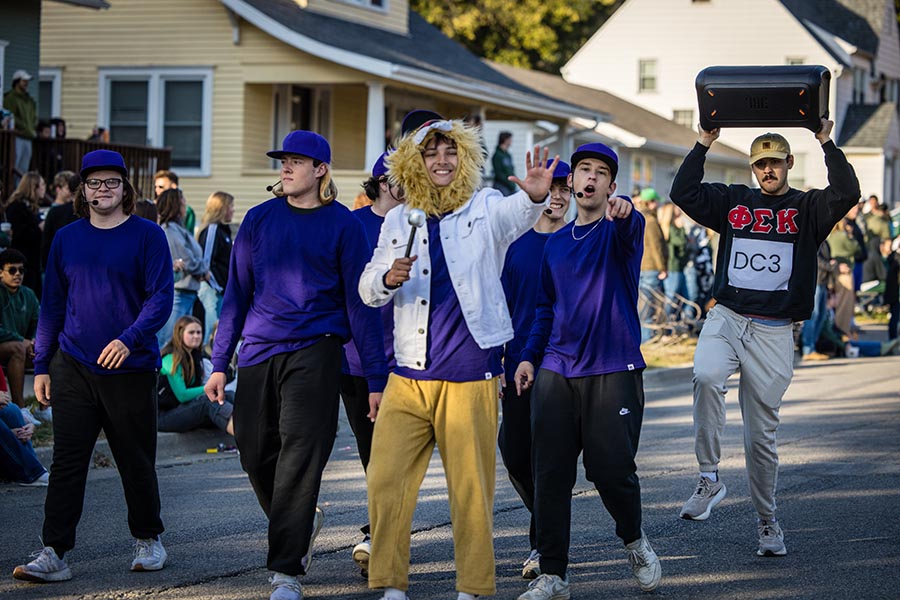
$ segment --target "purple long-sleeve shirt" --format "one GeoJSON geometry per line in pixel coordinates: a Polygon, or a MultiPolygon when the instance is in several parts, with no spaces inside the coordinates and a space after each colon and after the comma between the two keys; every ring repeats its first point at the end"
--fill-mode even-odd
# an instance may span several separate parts
{"type": "MultiPolygon", "coordinates": [[[[393,302],[389,303],[377,309],[381,316],[384,339],[384,348],[388,369],[392,370],[396,365],[393,344],[393,302]]],[[[384,218],[373,211],[371,206],[364,206],[352,212],[363,224],[370,245],[373,249],[377,244],[384,218]]],[[[364,375],[363,362],[354,340],[350,340],[344,347],[346,364],[344,366],[344,372],[354,376],[360,377],[364,375]]]]}
{"type": "Polygon", "coordinates": [[[640,323],[637,310],[639,273],[643,249],[644,218],[635,209],[627,219],[602,220],[582,226],[569,223],[550,237],[546,244],[542,262],[535,320],[520,359],[570,378],[590,376],[637,369],[646,367],[640,351],[640,323]]]}
{"type": "Polygon", "coordinates": [[[382,392],[387,379],[381,320],[378,311],[363,304],[357,291],[359,278],[372,253],[363,225],[346,207],[336,201],[310,210],[291,207],[285,198],[274,198],[248,211],[235,239],[212,360],[215,371],[224,371],[242,333],[244,338],[239,355],[239,366],[258,364],[278,354],[292,352],[312,345],[325,336],[334,335],[347,342],[352,336],[359,344],[370,392],[382,392]]]}
{"type": "Polygon", "coordinates": [[[123,224],[111,229],[96,228],[86,219],[81,219],[59,230],[52,243],[47,266],[35,348],[35,374],[47,374],[51,358],[58,348],[98,374],[110,374],[156,370],[161,365],[156,333],[166,322],[172,311],[174,289],[172,261],[165,235],[159,225],[132,215],[123,224]],[[104,347],[117,338],[131,351],[119,369],[107,370],[96,363],[104,347]]]}

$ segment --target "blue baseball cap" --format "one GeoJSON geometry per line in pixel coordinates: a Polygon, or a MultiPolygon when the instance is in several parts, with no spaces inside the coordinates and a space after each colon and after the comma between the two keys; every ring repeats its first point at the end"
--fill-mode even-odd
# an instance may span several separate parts
{"type": "Polygon", "coordinates": [[[409,133],[418,129],[423,125],[431,121],[441,121],[445,118],[437,113],[429,110],[417,109],[408,113],[404,118],[401,125],[401,136],[405,136],[409,133]]]}
{"type": "Polygon", "coordinates": [[[618,156],[611,148],[601,143],[590,143],[579,146],[573,154],[571,158],[572,168],[576,167],[579,161],[588,158],[595,158],[600,160],[607,164],[610,168],[611,180],[615,180],[618,169],[618,156]]]}
{"type": "Polygon", "coordinates": [[[389,153],[384,152],[376,161],[372,168],[372,177],[378,179],[386,175],[388,170],[385,160],[389,153]]]}
{"type": "Polygon", "coordinates": [[[128,172],[123,158],[120,153],[114,151],[101,149],[92,151],[85,154],[82,159],[82,163],[80,175],[83,180],[92,172],[100,170],[111,170],[119,172],[123,177],[127,177],[128,172]]]}
{"type": "Polygon", "coordinates": [[[281,150],[274,150],[267,152],[267,156],[276,159],[280,159],[285,155],[292,154],[304,156],[329,164],[331,163],[331,149],[326,139],[317,133],[310,131],[300,130],[296,130],[291,132],[284,138],[281,150]]]}
{"type": "MultiPolygon", "coordinates": [[[[560,159],[553,173],[552,179],[567,178],[571,171],[570,165],[560,159]]],[[[554,159],[548,159],[546,163],[546,168],[550,167],[554,159]]]]}

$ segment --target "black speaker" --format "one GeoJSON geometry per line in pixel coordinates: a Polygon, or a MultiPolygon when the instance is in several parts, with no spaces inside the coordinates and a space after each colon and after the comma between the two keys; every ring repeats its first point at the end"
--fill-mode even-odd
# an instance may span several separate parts
{"type": "Polygon", "coordinates": [[[821,127],[821,118],[828,118],[829,93],[831,74],[828,68],[818,65],[781,65],[777,66],[717,66],[707,67],[698,73],[695,83],[698,97],[700,126],[706,130],[724,127],[759,127],[768,128],[801,127],[817,132],[821,127]]]}

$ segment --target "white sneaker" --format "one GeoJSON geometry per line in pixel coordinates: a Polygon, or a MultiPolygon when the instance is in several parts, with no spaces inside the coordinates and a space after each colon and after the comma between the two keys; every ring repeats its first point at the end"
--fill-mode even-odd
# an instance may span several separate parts
{"type": "Polygon", "coordinates": [[[303,595],[301,586],[296,576],[292,576],[276,572],[269,580],[273,588],[273,590],[270,596],[270,600],[302,600],[303,595]]]}
{"type": "Polygon", "coordinates": [[[48,423],[52,423],[53,418],[52,415],[52,407],[47,406],[32,412],[37,418],[44,422],[48,423]]]}
{"type": "Polygon", "coordinates": [[[352,558],[360,568],[361,572],[364,577],[368,577],[368,568],[371,551],[371,544],[370,537],[367,533],[363,540],[355,546],[352,551],[352,558]]]}
{"type": "Polygon", "coordinates": [[[313,545],[317,536],[321,530],[324,523],[324,513],[322,509],[317,506],[315,512],[313,526],[313,530],[310,537],[307,554],[301,558],[301,563],[305,574],[309,573],[309,569],[313,556],[313,545]]]}
{"type": "Polygon", "coordinates": [[[24,565],[16,566],[13,572],[13,577],[19,580],[40,583],[66,581],[72,579],[72,573],[64,559],[58,557],[53,547],[45,547],[40,551],[31,554],[32,561],[24,565]]]}
{"type": "Polygon", "coordinates": [[[542,574],[529,584],[526,592],[518,596],[518,600],[568,600],[570,597],[569,584],[567,579],[563,579],[556,575],[542,574]]]}
{"type": "Polygon", "coordinates": [[[42,423],[32,414],[30,407],[25,407],[20,409],[25,424],[31,424],[38,428],[42,423]]]}
{"type": "Polygon", "coordinates": [[[160,539],[137,539],[135,543],[134,552],[134,557],[131,567],[131,571],[154,571],[161,570],[164,566],[167,559],[167,553],[162,544],[160,539]]]}
{"type": "Polygon", "coordinates": [[[47,487],[49,484],[49,472],[45,471],[44,473],[35,480],[31,482],[19,482],[18,485],[26,487],[47,487]]]}
{"type": "Polygon", "coordinates": [[[532,580],[541,575],[540,564],[540,554],[536,549],[532,549],[529,556],[523,564],[522,577],[527,580],[532,580]]]}
{"type": "Polygon", "coordinates": [[[646,536],[642,531],[641,538],[625,546],[627,557],[632,569],[634,576],[637,580],[643,592],[649,592],[658,588],[661,580],[661,565],[658,556],[652,548],[646,536]]]}

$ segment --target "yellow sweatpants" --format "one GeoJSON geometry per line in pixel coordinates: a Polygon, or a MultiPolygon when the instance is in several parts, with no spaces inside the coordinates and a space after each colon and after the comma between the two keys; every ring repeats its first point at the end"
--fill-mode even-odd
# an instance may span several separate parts
{"type": "Polygon", "coordinates": [[[495,485],[499,379],[458,383],[443,381],[418,381],[390,374],[374,429],[371,457],[367,472],[372,551],[369,566],[369,588],[391,587],[407,591],[410,554],[410,534],[417,497],[436,442],[442,459],[447,482],[457,575],[457,591],[478,595],[493,595],[495,591],[495,566],[493,546],[493,505],[495,485]]]}

